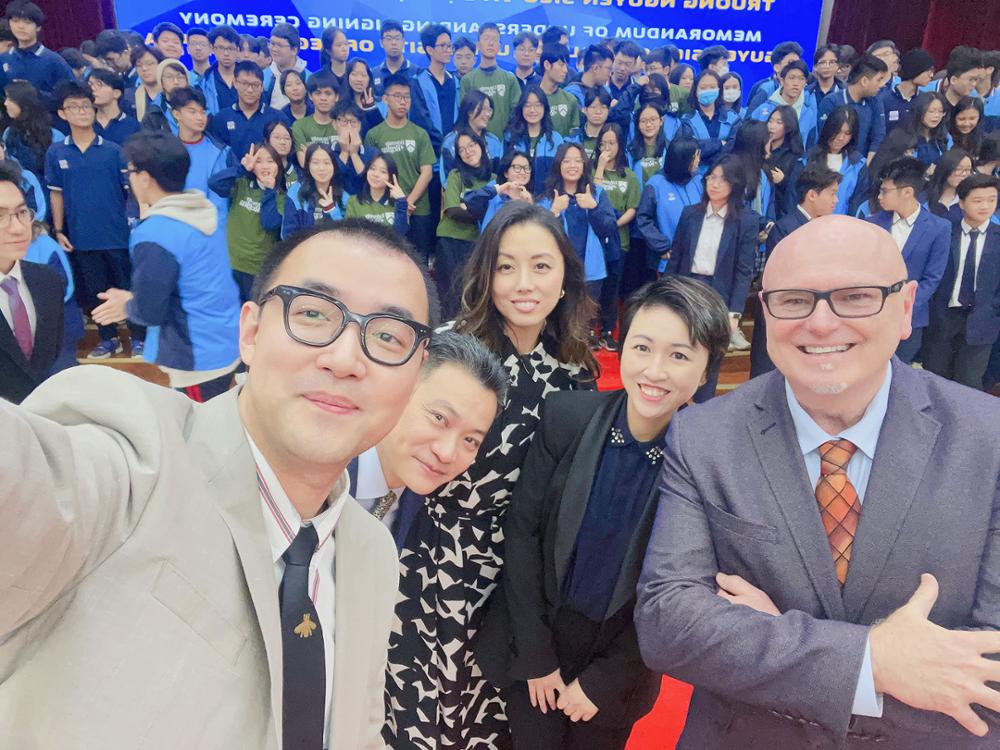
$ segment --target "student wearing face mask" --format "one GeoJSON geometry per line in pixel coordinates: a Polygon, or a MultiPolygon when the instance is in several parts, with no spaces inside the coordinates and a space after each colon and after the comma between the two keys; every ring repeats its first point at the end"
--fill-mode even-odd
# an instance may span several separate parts
{"type": "Polygon", "coordinates": [[[721,77],[722,91],[722,100],[727,108],[741,118],[747,112],[743,105],[743,81],[740,75],[731,71],[721,77]]]}
{"type": "Polygon", "coordinates": [[[689,96],[693,112],[681,117],[681,132],[698,140],[701,150],[701,170],[704,175],[719,157],[738,120],[735,114],[720,104],[721,82],[719,76],[711,70],[704,70],[698,76],[689,96]]]}
{"type": "Polygon", "coordinates": [[[727,74],[730,70],[729,65],[730,53],[723,45],[714,45],[704,48],[698,58],[698,60],[701,70],[712,70],[721,78],[727,74]]]}

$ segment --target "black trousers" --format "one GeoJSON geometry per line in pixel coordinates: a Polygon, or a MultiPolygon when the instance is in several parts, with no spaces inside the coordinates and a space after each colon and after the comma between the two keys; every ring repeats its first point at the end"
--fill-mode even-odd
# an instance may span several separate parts
{"type": "Polygon", "coordinates": [[[924,338],[923,352],[924,368],[938,375],[979,390],[983,389],[983,378],[989,361],[992,344],[974,345],[966,343],[965,332],[969,311],[958,308],[947,308],[942,315],[932,320],[924,338]]]}
{"type": "MultiPolygon", "coordinates": [[[[77,250],[69,254],[75,277],[78,301],[82,309],[89,314],[92,310],[104,301],[96,296],[110,288],[127,290],[131,289],[131,263],[128,249],[114,249],[112,250],[77,250]]],[[[117,325],[99,325],[98,329],[101,339],[107,341],[117,336],[117,325]]],[[[144,341],[146,331],[145,327],[128,322],[132,341],[144,341]]]]}
{"type": "Polygon", "coordinates": [[[618,300],[625,260],[621,259],[616,262],[607,264],[607,275],[602,284],[598,300],[600,308],[600,326],[602,334],[613,335],[618,319],[618,300]]]}
{"type": "Polygon", "coordinates": [[[451,320],[458,314],[461,298],[462,276],[465,263],[472,251],[474,242],[447,237],[438,237],[435,259],[434,275],[442,312],[442,320],[451,320]]]}
{"type": "Polygon", "coordinates": [[[506,708],[513,739],[513,750],[624,750],[633,727],[608,727],[582,721],[574,723],[560,710],[550,710],[545,714],[531,705],[526,682],[518,681],[514,686],[504,691],[507,704],[506,708]]]}

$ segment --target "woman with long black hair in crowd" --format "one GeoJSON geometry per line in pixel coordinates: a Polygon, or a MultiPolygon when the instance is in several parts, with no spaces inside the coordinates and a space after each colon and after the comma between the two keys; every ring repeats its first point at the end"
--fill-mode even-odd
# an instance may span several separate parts
{"type": "Polygon", "coordinates": [[[463,95],[459,104],[455,129],[444,136],[441,146],[439,165],[440,174],[446,179],[448,174],[456,167],[455,141],[459,132],[468,131],[485,142],[486,152],[495,168],[503,154],[503,144],[498,137],[489,131],[487,127],[494,110],[492,98],[475,88],[463,95]]]}
{"type": "Polygon", "coordinates": [[[390,642],[387,679],[388,715],[385,740],[395,750],[455,747],[494,750],[511,746],[501,692],[486,681],[471,647],[503,566],[503,525],[505,513],[536,429],[545,397],[561,390],[593,389],[598,368],[588,345],[587,330],[596,308],[586,292],[582,262],[568,239],[560,221],[547,209],[515,200],[498,212],[479,238],[463,274],[462,308],[453,329],[475,336],[500,357],[511,376],[506,404],[479,448],[477,461],[463,474],[426,498],[401,550],[400,598],[390,642]]]}
{"type": "Polygon", "coordinates": [[[633,625],[634,592],[657,504],[662,438],[674,414],[690,400],[709,372],[718,368],[726,350],[730,330],[726,307],[716,292],[700,282],[680,277],[668,277],[646,285],[625,300],[622,317],[621,390],[598,393],[564,392],[549,397],[503,526],[507,557],[501,587],[493,598],[476,651],[489,679],[504,689],[514,746],[546,750],[623,750],[636,720],[653,708],[661,678],[643,665],[633,625]]]}
{"type": "Polygon", "coordinates": [[[505,134],[504,147],[506,152],[517,150],[527,153],[532,161],[533,186],[532,193],[541,192],[553,158],[563,141],[562,135],[553,129],[547,96],[538,84],[530,84],[524,88],[512,115],[508,129],[505,134]]]}
{"type": "Polygon", "coordinates": [[[763,168],[774,187],[775,196],[774,201],[775,217],[780,218],[784,215],[786,205],[795,199],[788,196],[788,190],[795,190],[790,179],[796,163],[804,155],[804,146],[795,109],[789,106],[780,106],[772,112],[767,121],[768,140],[763,168]]]}
{"type": "Polygon", "coordinates": [[[735,113],[722,105],[720,77],[713,71],[706,69],[699,73],[689,94],[689,102],[693,111],[681,117],[681,129],[684,134],[699,141],[701,152],[701,171],[704,175],[720,156],[736,125],[739,121],[735,113]]]}
{"type": "Polygon", "coordinates": [[[961,219],[962,213],[957,192],[958,185],[972,173],[974,161],[969,153],[959,148],[953,148],[945,153],[938,162],[925,190],[925,202],[928,209],[936,215],[956,222],[961,219]]]}
{"type": "Polygon", "coordinates": [[[361,217],[386,226],[391,226],[403,236],[408,230],[408,208],[407,195],[398,184],[398,170],[394,160],[389,154],[378,154],[368,163],[362,175],[362,185],[358,194],[348,197],[344,218],[361,217]]]}
{"type": "Polygon", "coordinates": [[[291,68],[282,72],[279,81],[280,91],[289,101],[281,110],[289,126],[296,121],[312,114],[315,109],[309,97],[306,82],[306,72],[291,68]]]}
{"type": "Polygon", "coordinates": [[[504,205],[513,200],[518,200],[530,203],[534,200],[531,190],[532,182],[531,160],[527,153],[515,150],[507,152],[500,161],[495,181],[477,190],[470,190],[463,194],[462,200],[471,215],[477,219],[481,231],[504,205]]]}
{"type": "Polygon", "coordinates": [[[928,166],[934,164],[953,146],[953,140],[948,130],[948,122],[946,114],[948,107],[947,102],[941,94],[930,92],[921,92],[916,95],[912,101],[907,121],[901,127],[916,136],[915,156],[928,166]]]}
{"type": "MultiPolygon", "coordinates": [[[[683,210],[672,244],[666,273],[696,278],[708,284],[722,296],[730,313],[731,332],[738,330],[754,270],[754,260],[758,245],[759,217],[745,205],[746,186],[744,182],[745,167],[739,156],[727,155],[716,164],[705,178],[705,192],[701,202],[683,210]]],[[[718,366],[707,374],[705,383],[696,392],[694,399],[698,403],[711,399],[715,394],[719,371],[718,366]]]]}
{"type": "Polygon", "coordinates": [[[375,127],[384,120],[384,114],[377,104],[373,91],[371,70],[368,64],[363,58],[357,57],[348,60],[346,64],[346,86],[341,95],[347,94],[349,99],[361,109],[364,115],[362,122],[361,134],[363,138],[371,128],[375,127]]]}
{"type": "MultiPolygon", "coordinates": [[[[317,142],[306,147],[305,160],[300,179],[288,188],[283,213],[280,220],[280,235],[284,238],[299,230],[313,226],[318,223],[335,221],[343,218],[348,197],[344,190],[339,174],[338,162],[332,148],[327,143],[317,142]]],[[[273,193],[261,208],[261,224],[266,228],[271,228],[277,215],[273,193]]]]}
{"type": "MultiPolygon", "coordinates": [[[[643,184],[651,177],[662,169],[669,139],[665,131],[665,120],[661,107],[656,102],[647,102],[638,108],[634,117],[633,139],[628,148],[628,159],[630,167],[643,184]]],[[[677,118],[668,118],[675,122],[677,118]]]]}
{"type": "Polygon", "coordinates": [[[4,106],[6,111],[8,125],[1,136],[8,156],[16,159],[21,166],[36,175],[44,175],[45,159],[46,152],[54,140],[62,139],[62,135],[51,126],[51,118],[48,111],[42,103],[37,90],[28,81],[14,81],[6,85],[4,106]]]}
{"type": "Polygon", "coordinates": [[[953,139],[954,147],[962,149],[971,155],[973,159],[977,159],[984,132],[984,107],[981,99],[969,96],[962,98],[952,110],[949,127],[950,133],[953,139]]]}

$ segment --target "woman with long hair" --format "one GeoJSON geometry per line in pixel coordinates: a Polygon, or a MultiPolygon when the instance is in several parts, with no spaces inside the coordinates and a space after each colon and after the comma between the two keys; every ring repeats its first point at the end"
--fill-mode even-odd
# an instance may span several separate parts
{"type": "Polygon", "coordinates": [[[505,135],[504,147],[505,151],[518,150],[528,153],[532,160],[533,186],[533,193],[540,192],[556,151],[563,142],[562,136],[553,129],[547,96],[537,84],[529,84],[523,90],[505,135]]]}
{"type": "Polygon", "coordinates": [[[291,68],[282,72],[279,81],[280,91],[288,100],[288,102],[281,110],[289,126],[296,121],[312,114],[315,109],[308,95],[305,72],[291,68]]]}
{"type": "Polygon", "coordinates": [[[384,120],[384,112],[379,108],[373,92],[373,78],[371,70],[368,64],[363,58],[355,57],[348,60],[346,64],[346,90],[341,93],[341,98],[345,98],[345,94],[349,94],[349,98],[365,113],[362,122],[362,137],[364,137],[371,128],[375,127],[384,120]]]}
{"type": "Polygon", "coordinates": [[[475,132],[464,130],[459,132],[454,142],[457,158],[454,168],[447,175],[442,204],[443,214],[437,228],[437,248],[435,258],[435,276],[444,319],[451,319],[459,311],[461,271],[479,233],[478,223],[475,216],[469,212],[462,198],[466,191],[481,189],[493,181],[492,160],[488,154],[485,139],[475,132]]]}
{"type": "Polygon", "coordinates": [[[766,158],[763,165],[765,173],[775,187],[775,218],[781,218],[785,212],[785,206],[790,202],[787,192],[790,186],[789,176],[792,172],[796,163],[804,154],[803,141],[799,130],[798,119],[794,109],[789,106],[781,106],[773,111],[767,121],[767,128],[769,139],[766,149],[766,158]]]}
{"type": "Polygon", "coordinates": [[[952,111],[949,128],[955,147],[962,149],[971,155],[973,159],[977,158],[984,132],[984,107],[982,99],[969,96],[961,98],[952,111]]]}
{"type": "Polygon", "coordinates": [[[264,142],[271,145],[280,158],[280,168],[284,175],[286,188],[298,181],[299,168],[297,155],[294,151],[294,142],[290,126],[284,120],[275,120],[268,123],[264,129],[264,142]]]}
{"type": "Polygon", "coordinates": [[[523,201],[513,201],[501,209],[480,236],[463,272],[462,309],[454,324],[455,331],[474,335],[501,359],[511,378],[505,406],[481,444],[476,461],[465,473],[426,497],[400,552],[400,597],[389,647],[387,680],[388,716],[384,739],[392,748],[474,748],[488,750],[510,747],[501,692],[486,681],[471,647],[503,566],[503,518],[540,418],[541,406],[549,393],[593,388],[598,370],[586,337],[595,308],[586,291],[583,267],[560,222],[550,211],[523,201]]]}
{"type": "Polygon", "coordinates": [[[929,210],[936,215],[956,222],[961,220],[962,213],[957,192],[958,185],[972,173],[974,161],[969,153],[960,148],[953,148],[946,152],[938,162],[925,190],[925,202],[929,210]]]}
{"type": "Polygon", "coordinates": [[[745,111],[743,101],[743,82],[741,76],[737,73],[731,71],[721,77],[722,99],[724,106],[734,113],[740,118],[744,117],[745,111]]]}
{"type": "Polygon", "coordinates": [[[22,167],[36,175],[44,175],[45,161],[45,154],[52,142],[63,137],[60,133],[51,127],[51,119],[48,111],[42,103],[37,90],[32,84],[26,81],[13,81],[5,86],[5,98],[4,105],[9,123],[1,136],[8,155],[18,161],[22,167]]]}
{"type": "Polygon", "coordinates": [[[701,150],[701,171],[704,175],[719,157],[735,126],[739,120],[733,112],[722,106],[721,99],[721,84],[719,76],[712,70],[706,69],[699,73],[689,94],[689,102],[693,111],[681,117],[681,132],[698,140],[701,150]]]}
{"type": "Polygon", "coordinates": [[[659,105],[652,101],[639,106],[634,116],[634,137],[628,148],[627,156],[630,167],[643,184],[651,177],[662,169],[668,143],[668,137],[665,132],[665,119],[676,121],[676,118],[665,118],[659,105]]]}
{"type": "Polygon", "coordinates": [[[506,561],[500,587],[492,599],[476,652],[489,680],[503,688],[514,746],[552,750],[624,750],[635,721],[653,708],[661,678],[643,665],[633,624],[634,594],[658,502],[662,439],[675,413],[689,401],[710,371],[717,369],[725,353],[730,331],[726,307],[717,293],[699,281],[673,276],[646,285],[625,300],[621,323],[622,352],[619,359],[623,390],[598,393],[568,392],[549,396],[504,522],[506,561]]]}
{"type": "Polygon", "coordinates": [[[477,219],[481,231],[491,220],[498,210],[511,201],[533,202],[533,196],[531,192],[532,178],[531,160],[528,154],[522,151],[508,151],[499,162],[496,181],[477,190],[468,191],[463,194],[462,201],[471,215],[477,219]]]}
{"type": "Polygon", "coordinates": [[[439,163],[440,174],[445,178],[456,166],[455,143],[458,133],[462,131],[469,131],[486,143],[486,152],[495,168],[503,154],[504,149],[503,144],[498,137],[489,131],[487,127],[494,110],[493,101],[490,97],[477,89],[473,89],[463,95],[460,102],[454,130],[445,135],[442,141],[439,163]]]}
{"type": "MultiPolygon", "coordinates": [[[[282,239],[297,231],[322,223],[343,219],[348,197],[344,191],[338,172],[339,163],[330,144],[318,142],[309,145],[305,152],[305,159],[300,179],[288,188],[283,213],[280,219],[280,230],[282,239]]],[[[271,213],[274,203],[266,204],[262,209],[262,222],[267,229],[273,225],[276,215],[271,213]]]]}
{"type": "Polygon", "coordinates": [[[700,162],[700,147],[695,139],[679,135],[668,146],[662,171],[651,177],[645,184],[637,211],[636,226],[646,245],[646,266],[649,274],[664,273],[674,235],[684,208],[701,202],[704,186],[702,179],[697,179],[700,162]]]}
{"type": "Polygon", "coordinates": [[[344,30],[334,26],[327,26],[321,36],[321,52],[320,57],[321,69],[329,69],[336,79],[339,89],[343,89],[347,82],[347,63],[350,53],[349,41],[344,30]]]}
{"type": "Polygon", "coordinates": [[[767,221],[774,222],[775,214],[773,203],[774,199],[774,186],[764,168],[767,157],[771,134],[767,124],[756,120],[746,120],[736,132],[731,154],[739,157],[743,166],[743,177],[741,181],[746,190],[744,198],[746,205],[754,211],[761,220],[761,231],[767,221]]]}
{"type": "Polygon", "coordinates": [[[360,217],[391,227],[404,236],[408,230],[408,204],[406,194],[398,184],[398,167],[390,154],[378,154],[368,163],[362,174],[362,186],[358,194],[348,197],[344,218],[360,217]]]}
{"type": "MultiPolygon", "coordinates": [[[[703,281],[717,291],[725,302],[730,314],[731,334],[738,329],[754,270],[754,259],[758,244],[759,219],[744,203],[746,188],[744,182],[745,167],[739,156],[727,155],[716,164],[705,178],[705,190],[701,203],[685,208],[681,215],[671,248],[667,268],[667,274],[686,276],[703,281]],[[700,241],[703,235],[713,239],[710,247],[700,241]]],[[[699,403],[714,398],[720,368],[716,367],[707,373],[705,382],[695,394],[694,400],[699,403]]]]}
{"type": "Polygon", "coordinates": [[[927,166],[934,164],[953,146],[953,139],[949,132],[946,113],[949,106],[943,95],[932,92],[921,92],[916,95],[911,103],[908,118],[901,126],[916,137],[916,156],[927,166]]]}
{"type": "Polygon", "coordinates": [[[856,149],[859,123],[857,112],[850,106],[845,105],[837,108],[829,115],[822,128],[816,144],[794,165],[785,194],[784,212],[796,210],[797,179],[808,163],[819,163],[840,174],[841,178],[838,194],[838,202],[835,210],[837,214],[854,215],[861,204],[866,200],[869,182],[869,173],[864,156],[856,149]]]}

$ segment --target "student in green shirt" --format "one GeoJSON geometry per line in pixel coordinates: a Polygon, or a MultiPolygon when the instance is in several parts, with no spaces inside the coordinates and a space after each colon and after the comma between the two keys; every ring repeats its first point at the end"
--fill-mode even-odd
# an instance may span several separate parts
{"type": "Polygon", "coordinates": [[[599,135],[609,116],[611,101],[611,96],[605,88],[596,86],[584,90],[584,114],[587,121],[579,128],[575,129],[567,140],[579,143],[583,148],[588,158],[595,162],[599,135]]]}
{"type": "Polygon", "coordinates": [[[275,120],[266,126],[264,132],[264,142],[272,146],[277,153],[281,160],[281,170],[284,174],[286,187],[290,186],[298,180],[298,157],[293,151],[293,138],[290,126],[283,120],[275,120]]]}
{"type": "Polygon", "coordinates": [[[663,116],[660,108],[655,102],[647,102],[639,107],[635,115],[635,134],[628,150],[628,158],[630,167],[640,178],[642,184],[662,169],[668,141],[663,131],[663,116]]]}
{"type": "Polygon", "coordinates": [[[324,69],[310,76],[306,84],[314,107],[314,112],[294,122],[292,126],[292,132],[295,149],[299,157],[299,162],[303,163],[304,149],[313,143],[321,142],[333,147],[337,141],[337,132],[331,114],[339,99],[339,88],[335,77],[329,69],[324,69]]]}
{"type": "Polygon", "coordinates": [[[543,48],[540,60],[542,75],[540,86],[548,100],[553,129],[562,136],[568,136],[573,129],[580,126],[580,105],[575,96],[561,88],[568,74],[569,49],[563,44],[547,44],[543,48]]]}
{"type": "Polygon", "coordinates": [[[220,171],[209,180],[209,189],[230,201],[227,223],[227,236],[230,264],[239,289],[242,303],[248,301],[254,277],[280,234],[280,224],[265,229],[261,221],[262,204],[269,199],[275,201],[279,212],[284,212],[285,192],[284,175],[280,169],[281,159],[272,146],[265,144],[252,145],[237,167],[220,171]]]}
{"type": "Polygon", "coordinates": [[[436,256],[435,275],[443,314],[449,319],[455,316],[459,310],[461,297],[460,281],[465,261],[470,254],[479,232],[477,218],[470,213],[462,198],[466,191],[481,189],[493,180],[492,163],[484,139],[472,131],[464,130],[458,133],[456,140],[456,164],[447,177],[442,205],[443,215],[437,228],[438,242],[436,256]]]}
{"type": "Polygon", "coordinates": [[[344,218],[361,217],[386,226],[392,226],[399,234],[406,235],[408,228],[408,205],[406,195],[398,183],[398,171],[394,158],[385,154],[380,154],[371,159],[362,174],[362,186],[358,195],[352,195],[348,200],[344,218]]]}
{"type": "Polygon", "coordinates": [[[383,80],[384,89],[383,100],[388,108],[385,121],[368,131],[363,143],[367,147],[376,148],[382,153],[391,155],[395,159],[398,170],[400,186],[406,191],[410,214],[410,224],[407,237],[427,259],[433,247],[437,217],[431,216],[430,202],[426,193],[432,177],[436,157],[427,131],[410,121],[411,89],[407,76],[396,73],[383,80]]]}
{"type": "Polygon", "coordinates": [[[489,22],[480,26],[478,34],[479,66],[463,77],[461,81],[461,92],[463,96],[470,91],[477,90],[487,95],[492,102],[493,112],[487,127],[490,133],[502,140],[511,115],[521,95],[521,88],[517,77],[512,73],[497,66],[497,58],[500,48],[500,33],[497,24],[489,22]]]}

